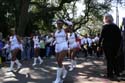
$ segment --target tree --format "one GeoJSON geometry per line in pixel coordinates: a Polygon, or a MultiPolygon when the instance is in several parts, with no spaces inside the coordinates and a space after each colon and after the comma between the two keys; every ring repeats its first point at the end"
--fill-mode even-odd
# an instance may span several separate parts
{"type": "MultiPolygon", "coordinates": [[[[29,26],[28,22],[29,23],[33,24],[33,27],[35,26],[34,23],[35,25],[36,21],[39,22],[42,21],[43,25],[47,27],[49,27],[51,22],[51,20],[54,16],[55,12],[56,12],[62,9],[63,5],[63,4],[72,2],[73,1],[75,0],[59,0],[59,5],[55,7],[56,6],[50,6],[50,4],[48,4],[48,0],[1,0],[0,2],[1,2],[0,4],[1,8],[1,12],[4,12],[1,15],[1,20],[0,18],[1,24],[0,26],[3,27],[4,27],[3,29],[6,27],[10,28],[11,27],[15,27],[18,35],[19,35],[23,36],[26,32],[26,31],[29,26]],[[29,7],[32,5],[34,5],[39,9],[38,12],[34,13],[31,13],[31,11],[29,11],[29,7]],[[10,23],[7,26],[6,24],[8,23],[7,19],[8,20],[8,19],[13,21],[13,22],[10,27],[10,23]],[[33,20],[30,18],[34,17],[35,21],[30,21],[29,20],[29,19],[33,20]],[[8,16],[6,17],[5,18],[6,14],[9,14],[9,18],[8,16]],[[35,17],[39,18],[36,20],[35,17]]],[[[10,22],[11,22],[10,20],[9,23],[10,22]]],[[[1,31],[3,32],[3,30],[1,31]]]]}
{"type": "MultiPolygon", "coordinates": [[[[103,15],[109,11],[110,11],[110,8],[111,4],[109,2],[105,1],[102,3],[98,2],[98,0],[84,0],[83,2],[81,1],[80,3],[83,3],[83,7],[81,8],[84,8],[80,10],[84,11],[80,14],[82,15],[77,16],[77,3],[79,2],[75,1],[70,4],[66,4],[64,5],[62,10],[56,13],[55,19],[56,18],[60,18],[64,19],[68,20],[67,19],[73,22],[74,24],[74,29],[75,31],[81,28],[82,27],[84,27],[84,29],[87,23],[88,25],[88,21],[90,24],[90,20],[92,22],[93,20],[93,23],[96,19],[96,22],[101,21],[102,21],[102,19],[103,15]]],[[[86,28],[87,28],[90,30],[87,26],[86,28]]]]}
{"type": "Polygon", "coordinates": [[[14,11],[12,0],[0,0],[0,32],[2,32],[4,37],[8,36],[6,35],[9,34],[9,28],[12,28],[15,23],[14,20],[15,22],[14,16],[13,18],[14,14],[13,9],[14,11]]]}
{"type": "Polygon", "coordinates": [[[14,27],[16,28],[17,34],[22,36],[28,34],[33,30],[38,29],[47,30],[45,31],[53,30],[52,25],[53,19],[55,19],[55,14],[60,13],[59,11],[63,10],[61,9],[65,10],[64,14],[65,15],[63,18],[71,20],[74,22],[74,29],[76,30],[80,28],[82,26],[88,22],[92,15],[96,17],[100,18],[102,14],[108,10],[104,10],[109,8],[109,4],[107,4],[106,1],[104,4],[97,3],[94,2],[96,1],[90,0],[84,0],[83,6],[84,6],[83,14],[77,17],[76,14],[77,9],[76,8],[76,3],[80,0],[1,0],[1,4],[5,3],[4,4],[6,5],[1,5],[1,11],[5,11],[1,13],[1,18],[0,20],[2,24],[0,25],[1,27],[5,27],[9,28],[14,27]],[[51,2],[55,1],[55,4],[51,2]],[[70,8],[68,5],[70,5],[71,4],[70,8]],[[102,11],[103,13],[101,13],[102,11]],[[72,12],[69,12],[70,11],[72,12]]]}
{"type": "Polygon", "coordinates": [[[18,22],[17,31],[18,35],[24,36],[25,31],[27,26],[28,20],[28,12],[29,4],[30,0],[21,0],[20,3],[21,1],[20,5],[21,7],[19,13],[20,11],[19,20],[16,22],[18,22]]]}
{"type": "Polygon", "coordinates": [[[48,0],[35,0],[30,3],[33,7],[34,5],[35,7],[38,11],[35,13],[34,13],[36,17],[33,19],[38,18],[36,22],[34,22],[35,24],[36,25],[43,29],[44,30],[52,30],[51,25],[52,27],[52,22],[55,14],[59,11],[62,10],[65,3],[69,3],[74,1],[78,1],[76,0],[58,0],[57,4],[56,2],[57,5],[56,5],[53,3],[52,2],[56,0],[51,0],[49,3],[48,0]]]}

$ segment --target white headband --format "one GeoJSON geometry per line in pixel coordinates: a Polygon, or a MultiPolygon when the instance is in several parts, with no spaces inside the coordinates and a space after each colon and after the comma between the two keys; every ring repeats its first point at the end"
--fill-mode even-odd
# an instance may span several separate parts
{"type": "Polygon", "coordinates": [[[65,21],[66,24],[70,26],[73,26],[73,23],[70,21],[65,21]]]}

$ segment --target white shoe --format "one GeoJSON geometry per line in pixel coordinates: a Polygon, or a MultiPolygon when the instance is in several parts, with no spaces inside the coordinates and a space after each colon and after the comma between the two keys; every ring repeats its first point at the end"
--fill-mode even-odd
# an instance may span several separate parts
{"type": "Polygon", "coordinates": [[[36,63],[33,63],[32,66],[36,66],[36,63]]]}
{"type": "Polygon", "coordinates": [[[54,81],[51,83],[63,83],[63,80],[58,81],[60,82],[54,81]]]}
{"type": "Polygon", "coordinates": [[[12,72],[14,70],[10,68],[6,71],[8,72],[12,72]]]}
{"type": "Polygon", "coordinates": [[[70,67],[69,71],[73,71],[74,67],[72,67],[74,66],[70,67]]]}
{"type": "Polygon", "coordinates": [[[51,83],[63,83],[63,80],[59,80],[61,81],[54,81],[51,83]]]}

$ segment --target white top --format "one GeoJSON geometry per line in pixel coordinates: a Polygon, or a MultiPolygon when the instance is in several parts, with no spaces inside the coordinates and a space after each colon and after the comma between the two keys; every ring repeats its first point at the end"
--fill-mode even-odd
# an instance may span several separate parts
{"type": "Polygon", "coordinates": [[[76,40],[75,33],[71,33],[69,34],[68,35],[68,40],[69,44],[71,44],[75,42],[76,42],[76,40]]]}
{"type": "Polygon", "coordinates": [[[94,38],[93,37],[92,41],[94,44],[96,42],[94,38]]]}
{"type": "Polygon", "coordinates": [[[95,42],[98,42],[99,41],[99,37],[97,36],[94,38],[95,42]]]}
{"type": "Polygon", "coordinates": [[[55,37],[56,43],[59,43],[66,42],[66,34],[64,30],[65,29],[61,29],[61,31],[57,30],[55,33],[55,37]]]}
{"type": "Polygon", "coordinates": [[[86,38],[82,38],[81,43],[83,45],[88,43],[88,39],[86,38]]]}
{"type": "Polygon", "coordinates": [[[17,39],[16,35],[12,36],[10,36],[10,44],[11,46],[18,45],[19,45],[19,43],[17,39]]]}
{"type": "Polygon", "coordinates": [[[92,39],[91,38],[87,38],[87,40],[90,47],[92,44],[92,39]]]}
{"type": "Polygon", "coordinates": [[[33,36],[34,46],[40,45],[40,42],[38,36],[33,36]]]}

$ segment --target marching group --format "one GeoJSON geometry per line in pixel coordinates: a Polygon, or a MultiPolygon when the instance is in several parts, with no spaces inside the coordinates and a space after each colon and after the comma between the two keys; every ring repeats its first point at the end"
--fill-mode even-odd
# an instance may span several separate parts
{"type": "MultiPolygon", "coordinates": [[[[75,33],[72,28],[73,24],[72,22],[68,21],[66,21],[67,26],[68,30],[66,33],[65,30],[63,28],[64,21],[62,20],[58,20],[57,23],[57,27],[58,27],[55,33],[56,34],[49,33],[51,34],[45,35],[39,35],[36,31],[32,37],[28,37],[22,38],[18,37],[15,33],[15,29],[11,29],[11,35],[3,43],[2,39],[0,45],[1,50],[1,54],[2,60],[3,62],[9,60],[11,60],[10,65],[10,67],[8,71],[13,71],[14,64],[16,63],[18,67],[16,68],[19,69],[20,69],[22,65],[19,61],[20,60],[24,60],[34,58],[33,66],[37,65],[37,60],[39,60],[39,64],[41,64],[43,63],[43,59],[42,58],[46,57],[50,57],[56,55],[57,60],[58,64],[57,77],[55,83],[56,83],[61,80],[60,76],[62,71],[64,75],[63,78],[65,78],[66,77],[67,71],[63,65],[62,62],[66,54],[66,58],[68,56],[71,60],[71,64],[69,70],[70,71],[72,71],[76,66],[76,62],[75,58],[77,54],[80,50],[85,53],[85,57],[87,57],[88,54],[92,56],[93,54],[91,53],[95,52],[96,54],[97,42],[99,41],[99,37],[98,35],[94,37],[89,37],[86,35],[83,36],[85,37],[80,38],[80,36],[75,33]]],[[[98,56],[99,58],[99,55],[98,56]]]]}

